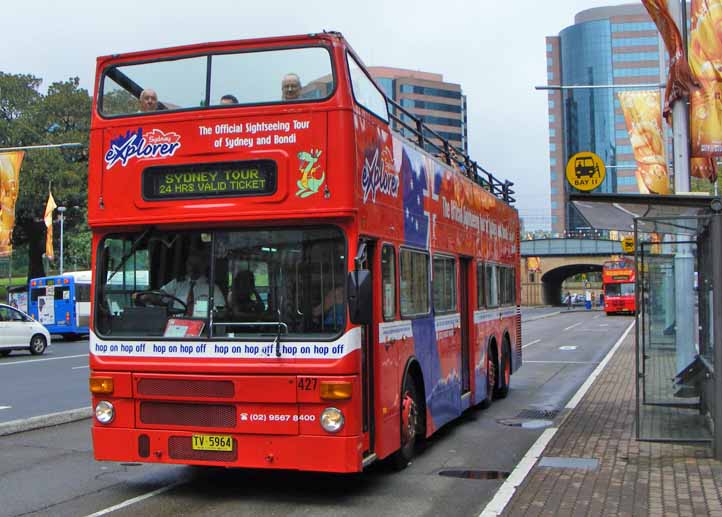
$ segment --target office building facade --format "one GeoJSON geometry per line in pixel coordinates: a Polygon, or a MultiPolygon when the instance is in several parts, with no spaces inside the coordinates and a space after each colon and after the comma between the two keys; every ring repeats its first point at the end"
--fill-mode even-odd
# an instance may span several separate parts
{"type": "Polygon", "coordinates": [[[568,201],[571,188],[565,178],[566,161],[577,152],[591,151],[599,155],[607,166],[607,176],[596,192],[634,193],[638,191],[635,175],[636,166],[622,111],[616,94],[621,88],[605,88],[601,86],[617,85],[631,89],[653,89],[653,86],[633,86],[638,85],[660,85],[660,72],[665,75],[664,64],[667,55],[656,28],[641,3],[588,9],[577,14],[573,25],[562,30],[559,35],[546,38],[547,82],[548,86],[597,86],[593,88],[550,89],[548,95],[549,161],[551,196],[551,232],[560,234],[582,232],[588,229],[588,224],[568,201]]]}
{"type": "Polygon", "coordinates": [[[468,154],[467,118],[466,99],[459,84],[445,82],[441,74],[387,67],[368,67],[370,73],[388,96],[415,116],[421,118],[423,122],[457,148],[468,154]]]}

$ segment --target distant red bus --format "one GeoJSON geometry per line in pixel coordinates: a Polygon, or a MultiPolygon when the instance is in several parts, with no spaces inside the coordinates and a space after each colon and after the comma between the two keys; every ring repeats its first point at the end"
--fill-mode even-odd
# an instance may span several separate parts
{"type": "Polygon", "coordinates": [[[501,182],[464,156],[456,160],[449,143],[399,106],[388,101],[340,33],[321,34],[204,44],[108,56],[98,58],[91,130],[88,215],[93,237],[93,312],[90,333],[90,383],[94,413],[92,433],[96,460],[346,472],[358,472],[375,460],[391,457],[399,467],[408,463],[416,443],[472,407],[506,395],[512,375],[521,365],[519,222],[509,182],[501,182]]]}
{"type": "Polygon", "coordinates": [[[602,278],[604,297],[604,309],[607,314],[627,313],[632,314],[636,313],[636,307],[635,286],[636,278],[634,262],[628,259],[621,259],[603,263],[602,278]]]}

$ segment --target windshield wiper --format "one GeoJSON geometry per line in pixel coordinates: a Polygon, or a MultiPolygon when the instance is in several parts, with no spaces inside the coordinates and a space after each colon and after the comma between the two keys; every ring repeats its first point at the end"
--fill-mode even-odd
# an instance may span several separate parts
{"type": "Polygon", "coordinates": [[[274,342],[276,355],[277,357],[281,357],[280,341],[282,324],[281,317],[281,312],[280,307],[276,309],[278,317],[277,326],[278,324],[277,330],[277,334],[274,342]]]}

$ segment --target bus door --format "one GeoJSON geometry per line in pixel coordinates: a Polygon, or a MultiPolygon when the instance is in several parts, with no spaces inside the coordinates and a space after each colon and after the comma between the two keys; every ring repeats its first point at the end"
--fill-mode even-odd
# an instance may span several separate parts
{"type": "Polygon", "coordinates": [[[472,335],[473,319],[469,309],[472,305],[470,297],[472,291],[469,287],[469,282],[472,277],[470,269],[472,265],[472,261],[466,257],[460,257],[460,276],[459,280],[460,286],[459,290],[460,296],[460,315],[461,337],[461,348],[462,396],[470,393],[470,370],[471,366],[470,355],[470,335],[472,335]]]}
{"type": "MultiPolygon", "coordinates": [[[[374,325],[373,320],[371,325],[362,325],[361,348],[361,376],[363,400],[362,405],[362,430],[365,436],[365,448],[369,455],[374,452],[375,445],[374,438],[375,429],[374,420],[374,341],[374,325]]],[[[374,260],[375,254],[375,241],[362,239],[359,243],[355,266],[359,269],[365,269],[371,272],[372,277],[371,281],[374,291],[372,298],[374,307],[377,303],[377,290],[373,280],[378,277],[374,267],[378,261],[374,260]]],[[[371,313],[376,314],[376,306],[371,313]]]]}

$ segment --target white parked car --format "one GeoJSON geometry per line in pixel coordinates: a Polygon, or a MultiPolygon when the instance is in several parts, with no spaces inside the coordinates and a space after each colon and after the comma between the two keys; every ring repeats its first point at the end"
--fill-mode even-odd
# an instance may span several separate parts
{"type": "Polygon", "coordinates": [[[23,312],[8,305],[0,304],[0,357],[8,356],[12,350],[29,350],[32,355],[39,355],[44,353],[47,347],[51,342],[50,334],[44,326],[23,312]]]}

